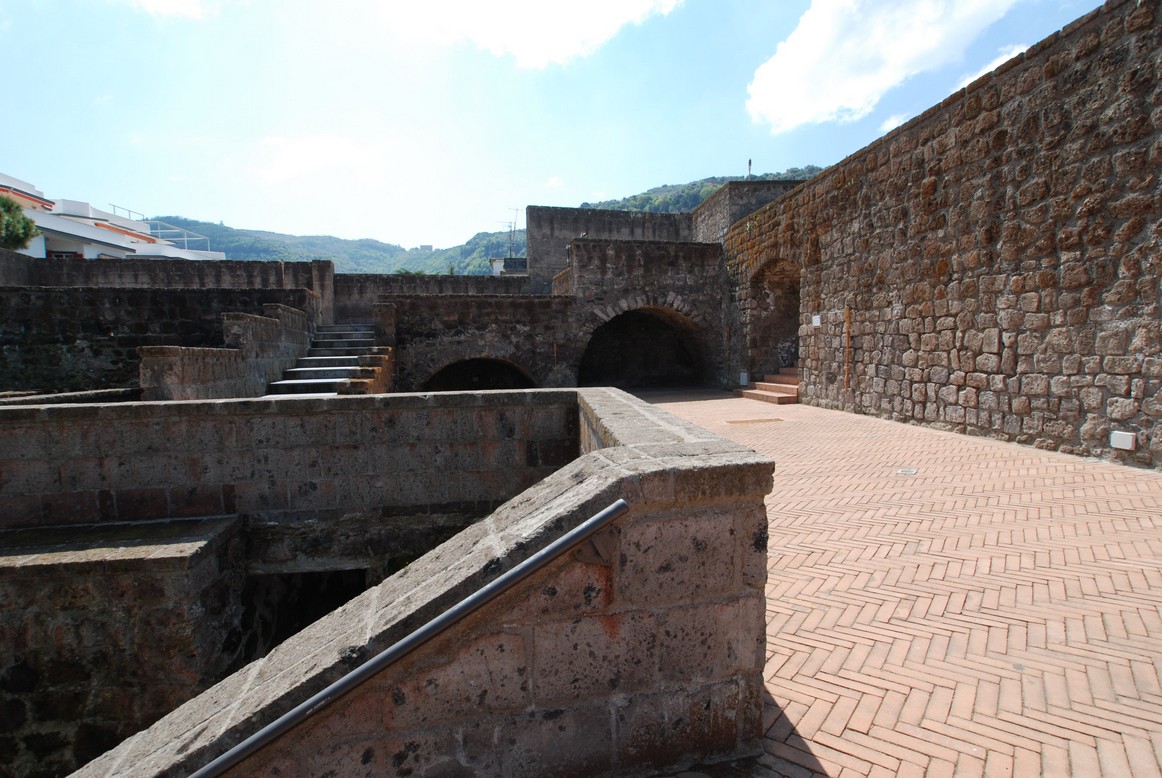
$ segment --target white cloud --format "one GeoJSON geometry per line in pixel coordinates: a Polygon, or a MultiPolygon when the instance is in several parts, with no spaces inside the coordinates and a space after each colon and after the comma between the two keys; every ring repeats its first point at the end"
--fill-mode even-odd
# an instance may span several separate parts
{"type": "Polygon", "coordinates": [[[884,94],[915,75],[960,61],[968,45],[987,27],[1002,17],[1017,0],[814,0],[792,33],[777,46],[774,56],[758,68],[748,88],[747,108],[753,120],[768,123],[774,135],[808,124],[857,121],[869,115],[884,94]]]}
{"type": "Polygon", "coordinates": [[[1025,51],[1028,47],[1028,44],[1020,43],[1011,45],[1000,49],[998,56],[974,73],[968,74],[962,77],[956,88],[961,90],[982,76],[993,71],[1002,64],[1025,51]]]}
{"type": "Polygon", "coordinates": [[[883,121],[879,128],[880,132],[886,133],[904,124],[910,117],[908,114],[893,114],[883,121]]]}
{"type": "Polygon", "coordinates": [[[591,54],[612,38],[626,25],[642,23],[652,16],[669,14],[683,0],[592,0],[565,2],[538,0],[494,0],[486,3],[479,0],[428,0],[390,5],[385,10],[386,20],[397,32],[444,45],[467,41],[497,56],[511,55],[519,67],[537,69],[591,54]]]}
{"type": "Polygon", "coordinates": [[[155,16],[174,17],[180,17],[200,20],[209,16],[216,11],[206,0],[129,0],[130,6],[155,16]]]}
{"type": "Polygon", "coordinates": [[[548,178],[545,183],[545,187],[548,189],[554,190],[563,188],[565,183],[563,179],[559,176],[554,175],[548,178]]]}

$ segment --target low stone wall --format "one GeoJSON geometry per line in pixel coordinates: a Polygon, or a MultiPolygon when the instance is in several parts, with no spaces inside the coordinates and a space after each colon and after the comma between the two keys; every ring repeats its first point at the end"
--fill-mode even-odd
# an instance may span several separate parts
{"type": "Polygon", "coordinates": [[[692,211],[692,241],[721,244],[730,227],[746,216],[794,189],[805,181],[802,180],[756,180],[727,182],[692,211]]]}
{"type": "Polygon", "coordinates": [[[242,587],[244,546],[236,517],[85,528],[0,531],[0,743],[5,775],[63,775],[91,760],[217,681],[240,661],[242,603],[229,593],[242,587]]]}
{"type": "Polygon", "coordinates": [[[577,407],[573,392],[534,391],[521,393],[414,395],[0,408],[0,616],[0,693],[0,738],[0,751],[61,773],[150,722],[235,667],[250,641],[245,585],[248,576],[268,577],[362,570],[374,584],[578,456],[577,407]],[[202,540],[173,528],[199,524],[158,519],[234,514],[241,520],[202,540]],[[227,535],[240,543],[225,561],[209,551],[226,545],[227,535]],[[113,726],[120,703],[126,704],[125,723],[113,726]]]}
{"type": "Polygon", "coordinates": [[[187,348],[172,346],[141,347],[138,351],[141,361],[139,376],[143,400],[195,400],[256,397],[265,394],[270,383],[281,378],[285,370],[307,353],[313,326],[303,312],[281,305],[263,305],[263,316],[241,313],[223,313],[224,349],[187,348]]]}
{"type": "Polygon", "coordinates": [[[229,312],[261,313],[265,304],[279,304],[303,311],[311,322],[320,322],[322,298],[310,289],[231,289],[90,288],[0,287],[0,390],[76,391],[137,386],[140,360],[137,348],[143,346],[219,347],[224,343],[223,314],[229,312]]]}
{"type": "Polygon", "coordinates": [[[767,530],[763,498],[771,486],[771,461],[612,389],[577,390],[585,453],[447,542],[80,771],[83,776],[185,775],[530,555],[620,496],[633,506],[608,531],[607,556],[584,560],[564,555],[500,598],[307,720],[233,770],[231,774],[545,775],[564,774],[607,776],[680,768],[693,762],[756,753],[761,747],[767,530]]]}

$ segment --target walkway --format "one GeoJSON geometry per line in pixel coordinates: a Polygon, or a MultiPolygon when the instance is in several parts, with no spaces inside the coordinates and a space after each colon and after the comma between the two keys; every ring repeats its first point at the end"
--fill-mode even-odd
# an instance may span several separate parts
{"type": "Polygon", "coordinates": [[[766,754],[753,774],[797,776],[1130,776],[1144,778],[1162,775],[1162,474],[1024,447],[799,405],[774,406],[712,392],[641,395],[669,411],[771,456],[777,461],[774,489],[767,500],[770,520],[770,560],[768,585],[766,754]]]}

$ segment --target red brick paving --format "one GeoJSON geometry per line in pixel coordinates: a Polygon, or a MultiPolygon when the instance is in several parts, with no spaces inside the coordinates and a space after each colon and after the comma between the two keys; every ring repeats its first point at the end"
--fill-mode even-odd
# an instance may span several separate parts
{"type": "Polygon", "coordinates": [[[775,406],[713,392],[642,394],[671,412],[773,457],[777,464],[773,490],[767,499],[770,533],[768,595],[766,748],[756,774],[796,776],[1127,776],[1162,776],[1162,474],[999,442],[799,405],[775,406]]]}

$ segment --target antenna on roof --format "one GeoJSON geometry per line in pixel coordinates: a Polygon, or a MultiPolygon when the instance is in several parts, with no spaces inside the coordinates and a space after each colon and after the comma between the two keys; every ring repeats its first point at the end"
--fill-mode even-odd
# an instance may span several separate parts
{"type": "Polygon", "coordinates": [[[751,180],[752,174],[751,175],[752,165],[752,160],[748,158],[748,164],[747,181],[751,180]]]}

